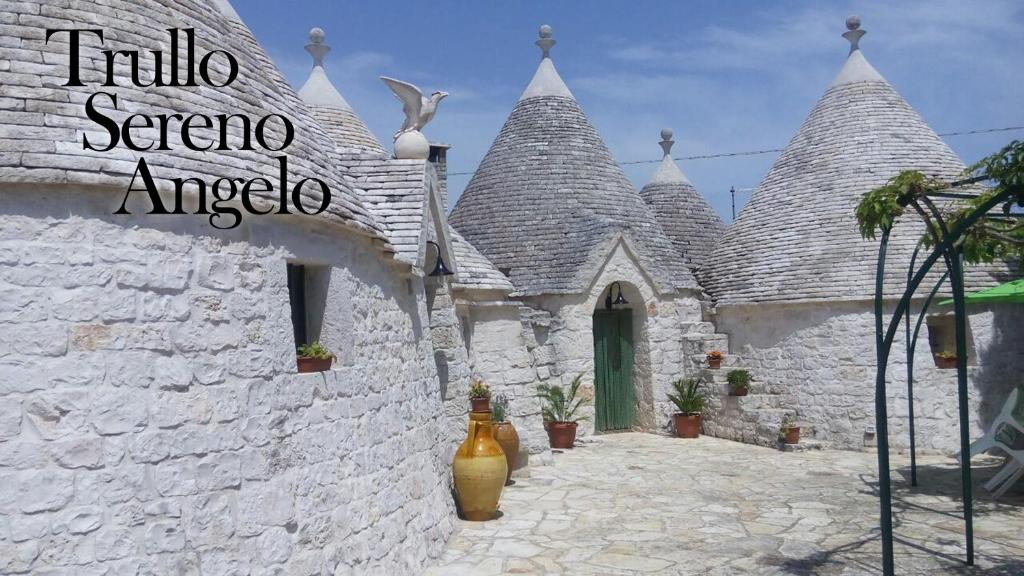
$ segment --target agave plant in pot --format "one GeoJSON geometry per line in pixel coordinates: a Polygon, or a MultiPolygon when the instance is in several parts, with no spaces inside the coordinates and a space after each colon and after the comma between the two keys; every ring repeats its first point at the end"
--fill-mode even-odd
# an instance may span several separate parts
{"type": "Polygon", "coordinates": [[[735,396],[747,396],[751,379],[751,374],[746,370],[738,370],[732,370],[727,373],[727,379],[730,390],[730,395],[735,396]]]}
{"type": "Polygon", "coordinates": [[[473,382],[469,391],[469,396],[471,404],[471,412],[485,412],[490,411],[490,404],[491,392],[488,386],[483,380],[478,378],[473,382]]]}
{"type": "Polygon", "coordinates": [[[586,420],[586,416],[577,416],[578,409],[590,402],[584,398],[577,398],[582,379],[582,374],[578,374],[570,384],[568,395],[560,386],[543,384],[537,386],[542,405],[542,413],[549,439],[550,448],[571,449],[574,445],[579,421],[586,420]]]}
{"type": "Polygon", "coordinates": [[[322,372],[330,370],[335,355],[317,341],[312,343],[299,346],[297,350],[297,368],[299,373],[303,373],[322,372]]]}
{"type": "Polygon", "coordinates": [[[706,395],[700,389],[700,380],[692,378],[676,380],[672,384],[674,392],[668,394],[668,398],[676,407],[678,411],[673,416],[675,431],[678,438],[698,438],[700,432],[702,415],[706,402],[706,395]]]}

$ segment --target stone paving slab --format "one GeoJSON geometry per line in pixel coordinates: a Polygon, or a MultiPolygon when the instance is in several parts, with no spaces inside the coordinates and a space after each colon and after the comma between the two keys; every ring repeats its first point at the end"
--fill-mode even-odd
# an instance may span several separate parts
{"type": "MultiPolygon", "coordinates": [[[[570,574],[574,575],[775,574],[842,576],[881,573],[875,454],[839,451],[790,453],[708,437],[688,441],[639,432],[595,437],[597,441],[555,455],[554,465],[534,468],[530,478],[519,479],[502,494],[501,517],[486,523],[460,521],[439,566],[429,569],[427,575],[570,574]]],[[[959,470],[954,459],[938,456],[919,457],[919,487],[909,492],[908,458],[893,455],[897,574],[957,574],[1024,575],[1024,495],[1019,489],[994,503],[980,485],[998,469],[998,459],[975,460],[975,497],[976,568],[963,566],[963,524],[958,505],[959,470]]]]}

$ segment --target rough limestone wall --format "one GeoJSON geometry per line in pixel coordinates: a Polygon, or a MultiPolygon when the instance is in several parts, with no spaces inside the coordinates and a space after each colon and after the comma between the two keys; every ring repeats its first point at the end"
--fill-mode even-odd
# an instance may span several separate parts
{"type": "Polygon", "coordinates": [[[23,188],[0,192],[0,573],[136,574],[321,573],[414,573],[439,554],[453,527],[454,512],[448,490],[447,467],[437,452],[441,432],[436,418],[441,408],[426,325],[425,298],[421,283],[399,278],[366,241],[331,228],[329,232],[308,224],[253,217],[250,225],[218,236],[199,218],[133,216],[129,227],[111,215],[111,195],[23,188]],[[331,373],[296,375],[284,260],[290,257],[332,266],[322,338],[341,356],[331,373]]]}
{"type": "MultiPolygon", "coordinates": [[[[682,323],[701,321],[700,303],[696,295],[674,296],[659,296],[632,254],[622,243],[617,243],[589,289],[584,295],[559,295],[530,298],[529,304],[550,312],[554,318],[548,341],[554,349],[557,373],[553,378],[566,387],[576,375],[583,373],[584,393],[593,400],[594,383],[593,312],[603,305],[606,290],[612,282],[618,281],[633,313],[634,365],[633,381],[638,403],[636,414],[638,427],[649,430],[668,429],[670,416],[674,411],[666,396],[673,380],[686,376],[687,367],[682,347],[682,323]]],[[[590,418],[581,424],[580,434],[594,432],[593,403],[583,412],[590,418]]]]}
{"type": "Polygon", "coordinates": [[[466,436],[467,412],[469,407],[468,392],[472,380],[469,354],[463,339],[463,324],[458,316],[449,284],[442,280],[428,279],[428,296],[429,324],[435,364],[438,372],[439,391],[443,402],[443,419],[441,423],[445,440],[441,452],[444,462],[451,464],[456,450],[466,436]]]}
{"type": "MultiPolygon", "coordinates": [[[[492,399],[503,394],[509,401],[509,419],[515,427],[520,437],[520,454],[517,461],[517,468],[529,464],[547,463],[550,455],[549,447],[540,412],[540,405],[536,395],[536,385],[541,382],[531,350],[536,347],[532,330],[524,324],[518,304],[513,302],[476,304],[468,310],[472,325],[470,341],[471,355],[473,373],[488,383],[492,391],[492,399]]],[[[466,407],[469,401],[462,395],[461,400],[461,422],[465,436],[466,407]]]]}
{"type": "MultiPolygon", "coordinates": [[[[870,302],[718,307],[716,323],[718,330],[729,334],[732,354],[737,354],[758,380],[783,387],[798,409],[800,419],[814,427],[814,437],[828,441],[836,448],[861,449],[865,444],[865,431],[874,432],[875,343],[874,316],[870,302]]],[[[1019,337],[1020,326],[1024,325],[1024,312],[1017,306],[970,307],[969,326],[976,356],[969,367],[971,434],[975,439],[1000,408],[1010,388],[1021,383],[1020,376],[1024,371],[1024,342],[1019,337]]],[[[936,370],[932,359],[926,330],[923,326],[915,352],[915,414],[916,444],[921,449],[950,453],[959,451],[956,370],[936,370]]],[[[905,344],[902,325],[891,352],[887,381],[890,445],[896,448],[909,447],[905,344]]]]}

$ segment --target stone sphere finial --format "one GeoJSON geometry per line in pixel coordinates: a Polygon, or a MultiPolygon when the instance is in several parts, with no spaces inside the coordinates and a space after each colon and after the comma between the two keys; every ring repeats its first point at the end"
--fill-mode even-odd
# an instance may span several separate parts
{"type": "Polygon", "coordinates": [[[324,43],[325,37],[325,33],[322,28],[315,27],[310,30],[309,35],[310,43],[305,46],[306,51],[314,58],[314,67],[323,66],[323,57],[330,51],[330,47],[324,43]]]}
{"type": "Polygon", "coordinates": [[[553,31],[551,26],[545,24],[540,27],[539,32],[539,39],[534,43],[542,49],[542,59],[551,57],[549,55],[550,49],[557,43],[553,38],[553,31]]]}
{"type": "Polygon", "coordinates": [[[662,140],[658,143],[662,148],[665,156],[669,156],[672,147],[674,143],[672,139],[673,133],[672,129],[668,128],[663,128],[661,131],[661,136],[662,140]]]}
{"type": "Polygon", "coordinates": [[[860,17],[856,15],[851,15],[846,20],[846,25],[847,31],[842,36],[848,40],[851,46],[850,51],[851,55],[855,51],[859,50],[859,41],[866,33],[864,30],[860,29],[861,23],[860,17]]]}

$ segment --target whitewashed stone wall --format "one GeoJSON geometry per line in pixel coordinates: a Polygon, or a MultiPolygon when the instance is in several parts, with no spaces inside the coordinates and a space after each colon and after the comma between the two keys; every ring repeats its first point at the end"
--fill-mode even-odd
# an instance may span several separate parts
{"type": "MultiPolygon", "coordinates": [[[[534,356],[531,352],[536,345],[529,323],[523,321],[519,303],[497,301],[476,303],[467,306],[463,316],[471,330],[468,334],[473,374],[488,382],[493,396],[504,395],[509,401],[509,418],[520,437],[520,452],[516,467],[532,464],[544,464],[550,461],[550,452],[547,437],[543,427],[536,387],[543,380],[538,372],[534,356]]],[[[465,436],[466,408],[468,401],[464,395],[459,398],[462,408],[461,416],[462,435],[465,436]]]]}
{"type": "MultiPolygon", "coordinates": [[[[585,393],[592,399],[594,394],[593,312],[604,305],[604,295],[611,282],[618,281],[633,313],[634,363],[633,379],[638,405],[636,412],[637,426],[647,430],[667,429],[671,415],[676,410],[666,398],[673,380],[688,376],[689,367],[683,352],[683,323],[701,321],[701,308],[696,293],[666,296],[657,293],[631,251],[624,243],[618,242],[612,249],[587,292],[581,295],[550,296],[526,299],[531,305],[549,311],[555,319],[548,340],[554,351],[557,374],[552,375],[565,387],[576,375],[582,373],[585,393]]],[[[580,425],[580,433],[595,431],[592,403],[585,413],[590,419],[580,425]]]]}
{"type": "MultiPolygon", "coordinates": [[[[863,449],[866,431],[874,432],[874,397],[876,364],[874,316],[871,302],[839,303],[718,307],[716,322],[718,330],[729,334],[731,349],[761,382],[781,387],[799,412],[799,418],[814,427],[814,436],[840,448],[863,449]]],[[[1020,326],[1024,325],[1024,312],[1017,306],[970,307],[969,325],[976,355],[969,370],[972,437],[977,437],[1000,408],[1011,387],[1024,384],[1024,343],[1019,336],[1020,326]]],[[[935,369],[924,327],[915,351],[915,411],[916,445],[921,449],[951,453],[959,451],[956,371],[935,369]]],[[[892,350],[888,373],[890,447],[909,448],[905,338],[902,325],[892,350]]]]}
{"type": "Polygon", "coordinates": [[[110,216],[114,195],[10,185],[0,190],[0,574],[274,574],[415,573],[440,553],[454,519],[437,415],[441,409],[421,281],[401,278],[365,239],[307,221],[252,218],[239,230],[217,235],[199,218],[133,216],[130,222],[110,216]],[[340,355],[334,370],[323,374],[296,375],[284,260],[290,258],[331,267],[322,340],[340,355]]]}

